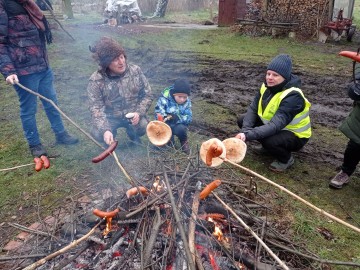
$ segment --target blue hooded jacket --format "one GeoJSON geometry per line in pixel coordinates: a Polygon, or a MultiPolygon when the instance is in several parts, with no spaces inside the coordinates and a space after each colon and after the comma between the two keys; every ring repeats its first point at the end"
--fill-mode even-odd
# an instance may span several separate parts
{"type": "Polygon", "coordinates": [[[188,98],[186,102],[182,104],[178,104],[170,93],[171,89],[175,86],[171,85],[173,86],[168,87],[163,90],[162,94],[159,98],[155,107],[155,119],[157,119],[157,114],[159,114],[165,117],[169,114],[176,114],[179,118],[179,120],[174,124],[181,124],[188,125],[192,122],[192,118],[191,101],[189,97],[188,98]]]}

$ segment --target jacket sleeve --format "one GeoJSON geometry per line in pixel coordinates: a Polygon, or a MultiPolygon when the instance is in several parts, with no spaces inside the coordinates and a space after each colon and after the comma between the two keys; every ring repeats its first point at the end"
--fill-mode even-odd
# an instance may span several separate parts
{"type": "Polygon", "coordinates": [[[7,40],[8,38],[8,16],[5,10],[5,2],[4,0],[0,0],[0,71],[1,73],[5,78],[10,75],[16,73],[16,70],[9,55],[8,48],[7,40]]]}
{"type": "Polygon", "coordinates": [[[166,116],[167,101],[165,97],[162,96],[158,98],[155,108],[154,113],[155,111],[155,118],[157,121],[157,114],[159,114],[163,116],[166,116]]]}
{"type": "Polygon", "coordinates": [[[253,100],[250,105],[246,113],[243,121],[243,125],[241,131],[244,132],[251,129],[255,126],[256,121],[258,118],[258,112],[257,114],[258,108],[258,104],[260,97],[260,92],[258,92],[253,100]]]}
{"type": "Polygon", "coordinates": [[[87,88],[88,99],[89,103],[89,108],[93,122],[94,125],[99,131],[104,133],[106,130],[110,130],[111,132],[111,128],[106,116],[105,109],[105,105],[102,92],[102,88],[101,84],[97,81],[90,80],[88,85],[87,88]]]}
{"type": "Polygon", "coordinates": [[[151,88],[149,83],[147,79],[139,67],[139,72],[140,80],[142,88],[140,91],[139,100],[140,98],[140,100],[137,111],[140,115],[146,115],[146,114],[148,110],[151,105],[153,98],[151,88]]]}
{"type": "Polygon", "coordinates": [[[283,129],[293,120],[295,116],[303,110],[305,106],[305,101],[301,94],[295,91],[293,91],[286,96],[281,102],[277,111],[269,123],[244,131],[247,141],[256,140],[268,137],[273,135],[279,132],[283,129]]]}
{"type": "Polygon", "coordinates": [[[179,120],[178,123],[183,123],[181,124],[189,125],[192,121],[192,105],[190,100],[188,100],[185,108],[183,113],[179,116],[179,120]]]}

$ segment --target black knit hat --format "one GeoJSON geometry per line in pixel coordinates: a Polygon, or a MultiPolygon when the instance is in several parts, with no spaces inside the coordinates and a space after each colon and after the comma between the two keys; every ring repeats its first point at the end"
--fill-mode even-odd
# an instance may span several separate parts
{"type": "Polygon", "coordinates": [[[103,37],[98,41],[96,42],[95,46],[89,46],[89,50],[93,53],[93,58],[97,61],[101,68],[105,70],[115,58],[119,57],[122,54],[126,57],[125,51],[123,47],[116,41],[113,39],[109,37],[103,37]]]}
{"type": "Polygon", "coordinates": [[[272,59],[267,68],[267,70],[271,70],[279,74],[287,80],[288,80],[291,78],[292,68],[292,61],[289,55],[283,54],[281,54],[272,59]]]}
{"type": "Polygon", "coordinates": [[[177,93],[183,93],[189,95],[190,95],[190,85],[188,81],[184,79],[177,79],[174,84],[172,89],[170,90],[170,94],[173,95],[177,93]]]}

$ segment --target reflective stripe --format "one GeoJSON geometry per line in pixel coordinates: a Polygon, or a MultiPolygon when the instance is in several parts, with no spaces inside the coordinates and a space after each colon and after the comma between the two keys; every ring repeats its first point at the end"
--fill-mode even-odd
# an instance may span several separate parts
{"type": "Polygon", "coordinates": [[[298,133],[308,130],[310,127],[311,129],[311,124],[309,123],[303,127],[295,129],[294,128],[290,129],[285,127],[284,130],[288,130],[294,132],[298,132],[298,133]]]}
{"type": "Polygon", "coordinates": [[[297,118],[295,118],[287,125],[294,125],[300,123],[300,121],[304,119],[309,116],[309,111],[307,111],[307,112],[297,118]]]}

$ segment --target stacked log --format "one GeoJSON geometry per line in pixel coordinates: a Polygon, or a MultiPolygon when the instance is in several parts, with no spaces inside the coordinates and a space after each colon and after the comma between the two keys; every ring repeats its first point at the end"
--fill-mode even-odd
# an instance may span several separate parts
{"type": "Polygon", "coordinates": [[[298,23],[297,27],[296,32],[302,36],[307,37],[315,36],[317,32],[328,20],[329,8],[329,4],[330,0],[273,0],[271,1],[264,1],[262,9],[266,12],[263,12],[264,19],[273,23],[277,22],[288,23],[292,22],[298,23]]]}

